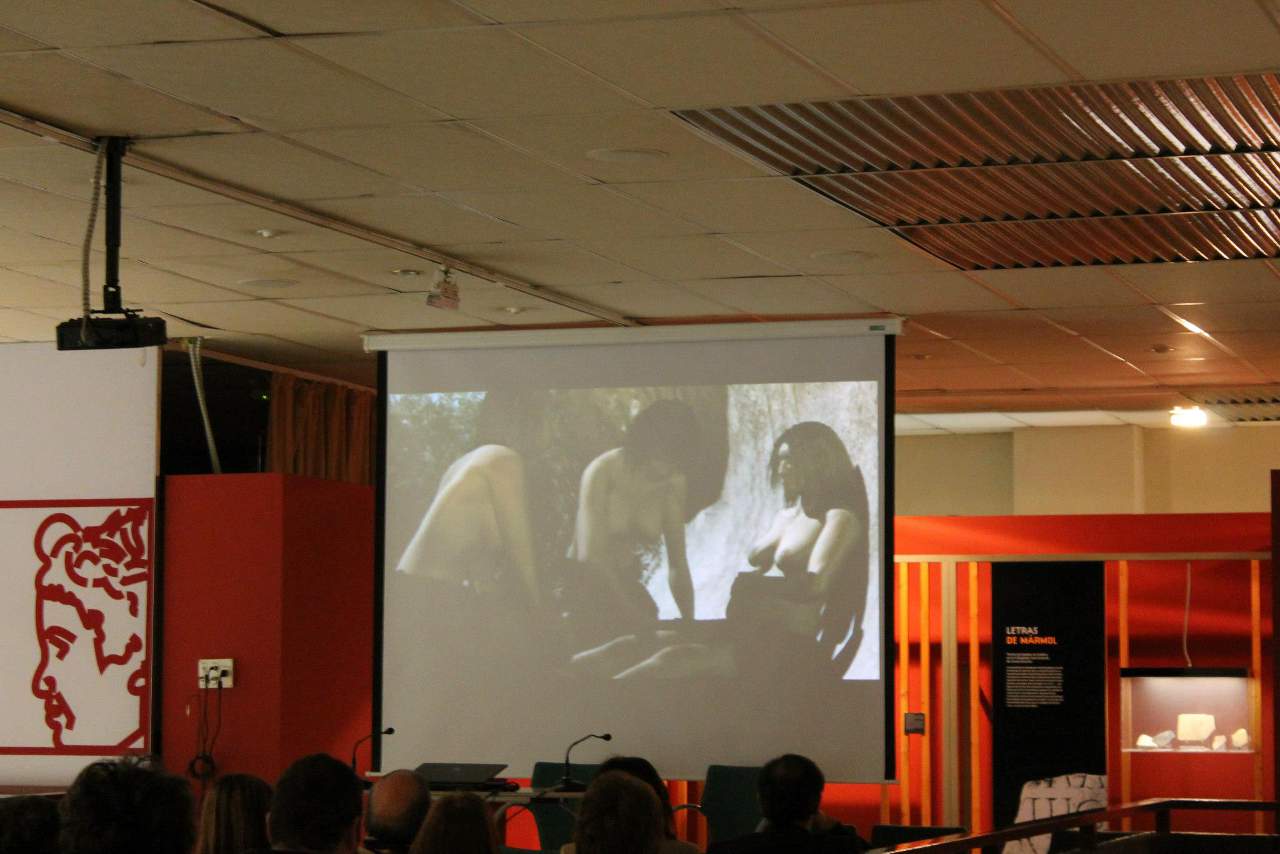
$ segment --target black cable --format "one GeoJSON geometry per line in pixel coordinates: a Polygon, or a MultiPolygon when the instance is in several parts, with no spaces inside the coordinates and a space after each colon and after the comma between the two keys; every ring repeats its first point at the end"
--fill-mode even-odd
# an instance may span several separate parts
{"type": "Polygon", "coordinates": [[[200,783],[202,801],[208,782],[216,777],[217,766],[212,754],[213,747],[221,728],[221,676],[219,670],[216,666],[208,669],[203,676],[200,692],[201,704],[197,728],[197,753],[187,765],[187,774],[200,783]],[[209,730],[209,683],[216,675],[219,693],[218,702],[218,725],[211,741],[209,730]]]}

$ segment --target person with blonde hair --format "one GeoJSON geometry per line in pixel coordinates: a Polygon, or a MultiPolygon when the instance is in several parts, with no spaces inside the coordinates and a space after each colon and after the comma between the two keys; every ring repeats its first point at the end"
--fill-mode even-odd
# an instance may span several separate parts
{"type": "Polygon", "coordinates": [[[270,785],[258,777],[247,774],[230,774],[219,779],[204,797],[194,854],[241,854],[254,849],[267,848],[266,819],[272,794],[270,785]]]}

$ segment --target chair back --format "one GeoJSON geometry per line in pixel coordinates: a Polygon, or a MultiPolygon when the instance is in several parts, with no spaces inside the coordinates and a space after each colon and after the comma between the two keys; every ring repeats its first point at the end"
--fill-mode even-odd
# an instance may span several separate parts
{"type": "MultiPolygon", "coordinates": [[[[534,819],[538,832],[540,850],[558,852],[561,846],[572,841],[576,820],[577,802],[565,802],[555,803],[530,804],[528,808],[534,819]]],[[[535,792],[555,787],[561,780],[564,774],[564,762],[536,762],[532,772],[530,787],[535,792]]],[[[570,765],[570,777],[575,781],[587,786],[594,778],[599,768],[599,764],[581,764],[575,763],[570,765]]]]}
{"type": "Polygon", "coordinates": [[[701,811],[707,819],[709,843],[715,843],[735,838],[755,832],[762,819],[757,793],[757,784],[760,768],[755,766],[710,765],[707,770],[701,801],[701,811]]]}

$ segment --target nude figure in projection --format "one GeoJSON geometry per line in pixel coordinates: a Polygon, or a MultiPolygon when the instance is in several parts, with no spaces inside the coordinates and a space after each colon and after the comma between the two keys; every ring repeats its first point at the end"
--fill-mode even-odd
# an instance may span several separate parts
{"type": "Polygon", "coordinates": [[[478,446],[453,462],[444,473],[436,493],[396,567],[398,572],[429,580],[436,605],[446,609],[453,602],[466,609],[507,603],[522,610],[541,608],[544,596],[537,571],[526,489],[526,454],[544,443],[540,400],[517,392],[489,392],[481,404],[477,422],[478,446]]]}
{"type": "Polygon", "coordinates": [[[86,746],[121,748],[142,746],[143,715],[150,665],[145,646],[150,572],[148,507],[115,509],[100,525],[83,526],[71,515],[56,512],[45,519],[36,531],[34,549],[40,564],[36,574],[36,627],[40,656],[32,681],[32,693],[44,702],[44,714],[55,747],[86,746]]]}

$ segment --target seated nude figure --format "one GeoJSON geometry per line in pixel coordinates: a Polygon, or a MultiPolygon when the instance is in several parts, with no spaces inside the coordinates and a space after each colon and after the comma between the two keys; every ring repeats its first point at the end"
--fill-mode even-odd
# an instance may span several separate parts
{"type": "Polygon", "coordinates": [[[763,678],[783,678],[797,668],[814,666],[829,669],[838,679],[847,669],[859,646],[868,575],[868,513],[865,483],[837,434],[826,424],[804,421],[783,432],[774,443],[768,466],[770,482],[782,490],[783,506],[747,555],[752,570],[737,575],[725,618],[714,637],[668,638],[666,647],[617,676],[622,677],[679,678],[704,675],[736,676],[747,671],[763,678]]]}
{"type": "Polygon", "coordinates": [[[629,427],[623,445],[598,455],[583,472],[570,560],[581,565],[583,582],[599,595],[592,608],[599,618],[596,639],[608,641],[573,657],[576,664],[611,670],[621,661],[633,657],[652,640],[670,633],[658,631],[658,607],[644,584],[643,553],[659,545],[665,548],[668,587],[683,622],[694,619],[694,594],[685,541],[688,471],[697,459],[698,426],[689,406],[676,400],[657,400],[639,413],[629,427]]]}
{"type": "Polygon", "coordinates": [[[437,491],[400,560],[396,571],[431,581],[434,593],[453,601],[522,601],[535,610],[542,604],[544,594],[538,578],[526,491],[525,458],[512,444],[520,444],[520,437],[512,433],[529,420],[529,405],[521,406],[522,396],[489,393],[482,404],[479,420],[480,445],[454,461],[443,474],[437,491]]]}

